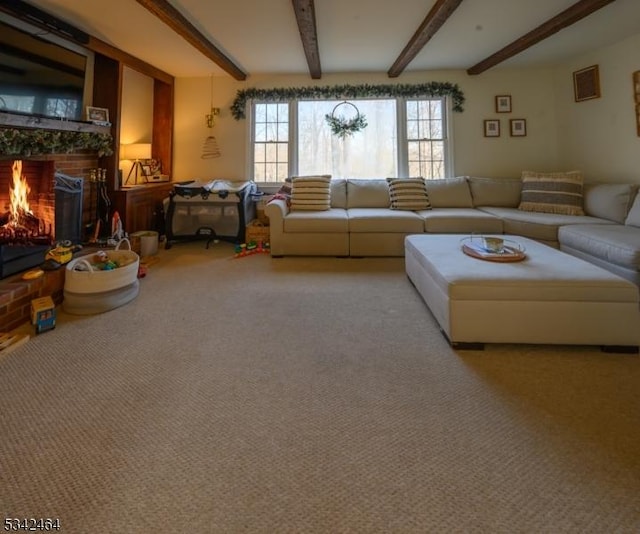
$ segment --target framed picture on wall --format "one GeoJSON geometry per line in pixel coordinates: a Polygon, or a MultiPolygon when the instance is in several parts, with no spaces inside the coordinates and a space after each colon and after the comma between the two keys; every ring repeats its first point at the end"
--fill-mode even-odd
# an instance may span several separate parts
{"type": "Polygon", "coordinates": [[[526,136],[526,119],[510,119],[510,136],[515,137],[526,136]]]}
{"type": "Polygon", "coordinates": [[[497,95],[495,98],[495,109],[497,113],[509,113],[512,111],[511,100],[511,95],[497,95]]]}
{"type": "Polygon", "coordinates": [[[574,91],[574,97],[576,102],[597,98],[601,96],[600,92],[599,73],[598,65],[594,65],[589,67],[573,72],[574,91]]]}
{"type": "Polygon", "coordinates": [[[484,137],[500,137],[500,121],[492,119],[493,120],[484,120],[484,137]]]}

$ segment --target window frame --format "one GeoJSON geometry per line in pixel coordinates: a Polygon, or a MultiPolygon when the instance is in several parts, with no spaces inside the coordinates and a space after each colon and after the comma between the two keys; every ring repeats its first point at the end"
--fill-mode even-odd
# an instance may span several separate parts
{"type": "MultiPolygon", "coordinates": [[[[443,178],[449,178],[453,176],[452,141],[452,132],[450,128],[450,118],[453,111],[450,97],[407,97],[397,100],[402,100],[403,126],[398,133],[399,140],[401,132],[403,136],[402,145],[403,157],[402,177],[409,177],[409,146],[407,117],[406,112],[408,102],[413,101],[438,100],[442,101],[442,138],[438,139],[416,139],[411,141],[419,141],[423,140],[432,141],[442,140],[443,144],[443,154],[444,174],[443,178]]],[[[430,178],[425,177],[428,181],[430,178]]]]}
{"type": "MultiPolygon", "coordinates": [[[[451,115],[453,111],[451,97],[442,97],[382,97],[391,100],[395,100],[396,110],[397,168],[400,177],[408,177],[409,161],[409,147],[407,133],[407,102],[411,101],[432,100],[442,100],[443,124],[443,162],[445,169],[443,178],[453,177],[453,144],[451,115]]],[[[296,176],[298,168],[298,149],[297,145],[298,133],[298,103],[300,99],[295,98],[286,102],[288,104],[289,125],[288,130],[288,176],[296,176]]],[[[247,143],[246,174],[251,180],[255,180],[255,160],[255,120],[257,104],[281,104],[286,103],[252,99],[246,103],[249,110],[247,125],[247,143]]],[[[266,185],[274,185],[282,182],[267,182],[260,181],[259,184],[266,185]]],[[[359,99],[349,99],[355,101],[359,99]]]]}

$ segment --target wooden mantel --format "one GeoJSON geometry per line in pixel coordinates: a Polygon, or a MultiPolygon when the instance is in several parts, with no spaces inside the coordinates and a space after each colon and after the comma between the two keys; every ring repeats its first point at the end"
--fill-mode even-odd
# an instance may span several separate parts
{"type": "Polygon", "coordinates": [[[88,122],[57,119],[48,118],[16,114],[0,111],[0,127],[13,128],[23,128],[53,130],[107,134],[111,134],[111,127],[107,126],[99,125],[88,122]]]}

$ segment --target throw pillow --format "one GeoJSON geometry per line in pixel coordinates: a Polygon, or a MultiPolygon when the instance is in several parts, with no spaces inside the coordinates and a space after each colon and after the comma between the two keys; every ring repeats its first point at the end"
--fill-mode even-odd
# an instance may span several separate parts
{"type": "Polygon", "coordinates": [[[322,175],[318,176],[300,176],[292,178],[291,211],[325,211],[330,209],[330,203],[331,197],[330,193],[331,175],[322,175]]]}
{"type": "Polygon", "coordinates": [[[389,186],[390,208],[397,210],[427,210],[431,208],[424,178],[386,178],[389,186]]]}
{"type": "Polygon", "coordinates": [[[580,171],[576,171],[553,173],[540,173],[526,171],[522,172],[522,189],[519,209],[525,211],[570,215],[584,215],[583,204],[583,177],[580,171]]]}
{"type": "Polygon", "coordinates": [[[291,203],[291,193],[292,189],[291,184],[291,179],[287,178],[284,183],[276,193],[269,201],[270,202],[277,199],[285,200],[289,207],[291,203]]]}

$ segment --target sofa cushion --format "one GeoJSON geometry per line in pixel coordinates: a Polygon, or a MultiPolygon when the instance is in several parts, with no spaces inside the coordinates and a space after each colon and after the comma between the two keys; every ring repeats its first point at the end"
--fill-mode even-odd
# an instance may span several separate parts
{"type": "Polygon", "coordinates": [[[583,177],[580,171],[576,171],[552,173],[540,173],[526,171],[522,172],[522,185],[521,200],[519,210],[568,215],[584,215],[583,206],[583,177]]]}
{"type": "Polygon", "coordinates": [[[442,208],[446,207],[455,208],[473,208],[473,203],[466,177],[457,177],[453,178],[430,180],[425,180],[426,187],[430,203],[432,208],[442,208]]]}
{"type": "Polygon", "coordinates": [[[402,210],[392,210],[388,208],[351,208],[347,210],[349,221],[349,232],[355,232],[416,233],[424,233],[424,222],[422,217],[412,211],[402,210]]]}
{"type": "Polygon", "coordinates": [[[347,209],[347,192],[346,179],[342,178],[331,178],[330,189],[331,208],[338,208],[347,209]]]}
{"type": "Polygon", "coordinates": [[[586,214],[624,224],[626,218],[634,198],[636,192],[637,186],[630,184],[585,184],[584,189],[584,209],[586,214]]]}
{"type": "Polygon", "coordinates": [[[474,207],[482,206],[505,207],[516,208],[520,205],[522,186],[522,180],[510,178],[490,178],[470,176],[468,181],[474,207]]]}
{"type": "Polygon", "coordinates": [[[559,228],[559,239],[561,246],[570,248],[596,257],[605,261],[636,270],[640,270],[640,229],[631,226],[617,225],[572,225],[559,228]]]}
{"type": "Polygon", "coordinates": [[[597,224],[612,225],[616,223],[606,220],[588,216],[584,216],[542,213],[522,211],[516,208],[484,207],[478,209],[494,215],[503,220],[504,233],[528,237],[533,239],[557,243],[558,239],[558,227],[571,224],[597,224]]]}
{"type": "Polygon", "coordinates": [[[631,208],[625,220],[625,224],[631,226],[640,227],[640,192],[638,192],[633,203],[631,208]]]}
{"type": "Polygon", "coordinates": [[[424,218],[425,226],[425,231],[431,233],[503,233],[503,224],[501,219],[493,215],[476,209],[468,208],[435,208],[431,210],[418,212],[418,214],[424,218]]]}
{"type": "Polygon", "coordinates": [[[330,209],[330,189],[331,175],[319,175],[317,176],[297,176],[292,178],[291,207],[292,211],[322,211],[330,209]]]}
{"type": "Polygon", "coordinates": [[[408,210],[412,211],[423,210],[428,210],[430,207],[429,199],[426,190],[424,178],[387,178],[387,182],[389,186],[390,208],[396,210],[408,210]]]}
{"type": "Polygon", "coordinates": [[[300,233],[298,232],[321,233],[331,232],[334,233],[348,233],[348,219],[346,210],[338,208],[333,208],[325,211],[312,211],[306,210],[289,212],[283,221],[283,228],[285,232],[300,233]]]}
{"type": "Polygon", "coordinates": [[[388,208],[390,203],[389,198],[389,187],[386,179],[347,179],[347,208],[388,208]]]}

